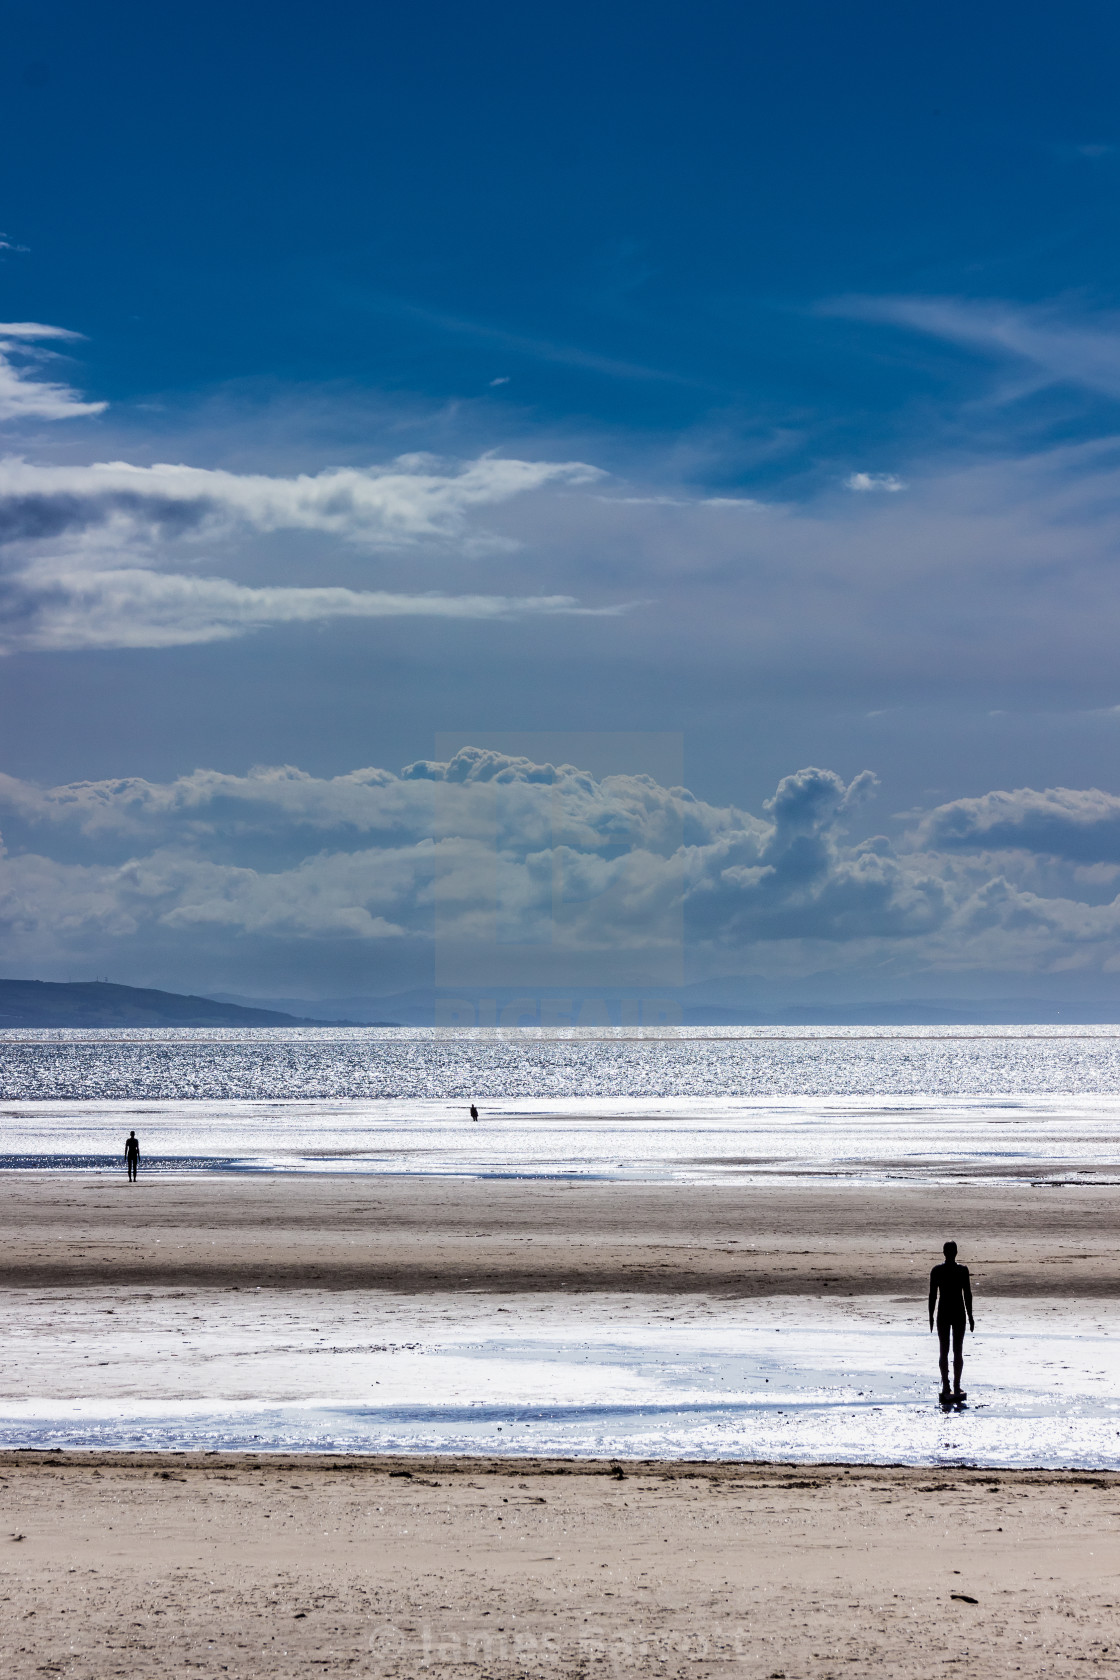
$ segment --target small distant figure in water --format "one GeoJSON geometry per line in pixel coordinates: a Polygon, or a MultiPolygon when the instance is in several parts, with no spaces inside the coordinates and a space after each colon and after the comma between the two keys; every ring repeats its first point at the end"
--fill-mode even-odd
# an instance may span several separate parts
{"type": "Polygon", "coordinates": [[[472,1122],[477,1122],[479,1118],[479,1114],[476,1106],[472,1103],[469,1110],[470,1116],[472,1122]]]}
{"type": "Polygon", "coordinates": [[[136,1181],[140,1151],[139,1144],[135,1131],[131,1131],[125,1143],[124,1155],[127,1167],[129,1182],[136,1181]]]}
{"type": "Polygon", "coordinates": [[[956,1242],[948,1241],[943,1246],[944,1262],[931,1269],[929,1293],[929,1320],[932,1333],[935,1319],[939,1338],[939,1366],[941,1378],[941,1402],[963,1402],[968,1397],[961,1387],[963,1367],[963,1341],[966,1318],[969,1330],[974,1331],[972,1298],[968,1268],[956,1262],[957,1248],[956,1242]],[[948,1367],[950,1339],[953,1351],[953,1385],[950,1390],[948,1367]]]}

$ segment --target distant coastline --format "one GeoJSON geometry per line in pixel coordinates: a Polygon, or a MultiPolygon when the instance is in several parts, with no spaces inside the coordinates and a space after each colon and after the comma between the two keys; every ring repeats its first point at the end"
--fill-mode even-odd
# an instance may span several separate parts
{"type": "Polygon", "coordinates": [[[1084,1026],[1120,1025],[1120,1001],[1112,998],[1043,997],[1006,995],[874,998],[813,996],[768,998],[762,985],[732,980],[723,986],[710,981],[673,989],[495,986],[447,989],[422,986],[384,996],[334,996],[323,999],[288,997],[270,999],[218,992],[220,1001],[260,1009],[274,1008],[327,1026],[342,1018],[357,1024],[396,1024],[419,1027],[513,1028],[628,1027],[865,1027],[1084,1026]]]}
{"type": "Polygon", "coordinates": [[[207,997],[101,981],[61,982],[0,978],[0,1028],[225,1027],[480,1027],[663,1026],[708,1027],[899,1027],[1120,1025],[1120,1003],[1107,999],[957,998],[789,1002],[765,1009],[730,996],[723,1000],[698,996],[702,987],[684,987],[674,994],[636,989],[625,996],[605,993],[583,996],[580,988],[569,988],[563,998],[551,989],[532,997],[515,988],[469,989],[452,997],[428,986],[386,996],[266,999],[222,993],[207,997]]]}
{"type": "Polygon", "coordinates": [[[395,1022],[362,1022],[303,1018],[288,1012],[243,1006],[207,998],[103,982],[50,982],[4,978],[0,980],[0,1028],[27,1027],[263,1027],[391,1025],[395,1022]]]}

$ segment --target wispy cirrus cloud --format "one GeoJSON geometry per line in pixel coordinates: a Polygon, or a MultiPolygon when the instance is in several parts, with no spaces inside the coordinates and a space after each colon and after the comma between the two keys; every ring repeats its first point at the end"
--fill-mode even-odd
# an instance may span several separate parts
{"type": "Polygon", "coordinates": [[[1076,315],[1067,305],[1028,306],[1008,301],[931,296],[844,297],[822,306],[822,312],[903,326],[995,359],[1011,359],[1031,368],[1035,385],[1067,382],[1109,397],[1120,397],[1120,315],[1105,313],[1076,315]]]}
{"type": "Polygon", "coordinates": [[[362,301],[377,312],[415,321],[451,336],[486,342],[531,360],[577,367],[612,378],[644,382],[660,382],[692,388],[702,387],[702,382],[679,373],[607,356],[573,345],[562,343],[417,305],[401,299],[365,296],[362,301]]]}
{"type": "Polygon", "coordinates": [[[32,322],[0,323],[0,421],[37,419],[60,420],[100,414],[107,408],[106,402],[86,402],[68,385],[42,377],[43,367],[55,359],[51,352],[36,348],[40,343],[48,341],[76,341],[81,335],[59,327],[32,322]]]}

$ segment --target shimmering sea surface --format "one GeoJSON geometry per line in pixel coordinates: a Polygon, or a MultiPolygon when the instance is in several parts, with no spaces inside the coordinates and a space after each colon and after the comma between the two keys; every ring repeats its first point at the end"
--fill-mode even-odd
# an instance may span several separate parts
{"type": "Polygon", "coordinates": [[[578,1029],[550,1032],[534,1029],[137,1029],[99,1033],[49,1030],[0,1032],[0,1093],[13,1099],[422,1099],[453,1100],[529,1098],[556,1100],[614,1098],[841,1097],[1120,1094],[1120,1026],[1056,1028],[722,1028],[578,1029]]]}
{"type": "Polygon", "coordinates": [[[926,1180],[941,1178],[1102,1181],[1120,1178],[1120,1028],[991,1029],[679,1029],[543,1032],[446,1029],[270,1029],[249,1031],[7,1032],[0,1034],[0,1166],[118,1171],[124,1131],[134,1126],[141,1138],[145,1172],[247,1171],[583,1177],[700,1183],[812,1176],[926,1180]],[[472,1100],[482,1112],[478,1125],[467,1117],[472,1100]]]}
{"type": "MultiPolygon", "coordinates": [[[[7,1292],[0,1377],[0,1445],[27,1446],[301,1449],[1076,1466],[1120,1468],[1120,1310],[1115,1303],[984,1303],[967,1346],[968,1407],[944,1415],[935,1401],[935,1359],[920,1300],[824,1302],[808,1297],[741,1303],[521,1299],[435,1298],[151,1290],[94,1301],[88,1292],[7,1292]]],[[[569,1032],[353,1029],[0,1033],[0,1167],[119,1172],[124,1131],[138,1130],[144,1173],[256,1172],[531,1177],[689,1183],[927,1183],[1120,1185],[1120,1028],[670,1029],[569,1032]]]]}

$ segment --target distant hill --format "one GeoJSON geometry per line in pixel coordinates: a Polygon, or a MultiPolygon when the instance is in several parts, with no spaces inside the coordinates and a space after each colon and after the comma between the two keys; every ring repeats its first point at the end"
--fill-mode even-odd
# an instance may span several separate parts
{"type": "Polygon", "coordinates": [[[58,983],[0,978],[0,1028],[25,1027],[240,1027],[348,1025],[352,1023],[306,1019],[274,1010],[243,1007],[211,999],[101,982],[58,983]]]}
{"type": "MultiPolygon", "coordinates": [[[[429,987],[382,997],[338,997],[325,1000],[245,998],[227,994],[199,997],[102,982],[56,983],[0,978],[0,1028],[39,1027],[212,1027],[377,1026],[493,1023],[534,1025],[540,1003],[556,1000],[525,998],[515,990],[471,990],[450,1000],[457,1008],[449,1015],[439,994],[429,987]]],[[[602,1009],[589,1018],[592,1024],[680,1024],[691,1027],[752,1026],[817,1027],[838,1026],[959,1026],[1027,1024],[1120,1024],[1120,1005],[1114,1002],[1024,998],[950,999],[792,1004],[764,1009],[745,999],[696,996],[701,987],[687,987],[674,994],[640,998],[598,994],[602,1009]]],[[[574,987],[552,1025],[579,1014],[583,1000],[574,987]]]]}
{"type": "Polygon", "coordinates": [[[932,1026],[1077,1025],[1120,1024],[1120,1000],[995,995],[985,999],[958,997],[799,1002],[787,999],[770,1004],[758,1001],[759,986],[748,987],[731,982],[721,997],[719,981],[654,993],[653,988],[548,988],[538,998],[520,988],[457,988],[454,995],[425,986],[386,996],[338,996],[320,1000],[280,997],[270,999],[218,993],[219,1000],[244,1007],[280,1009],[325,1024],[329,1016],[367,1025],[537,1025],[544,1004],[555,1010],[544,1022],[559,1027],[581,1019],[588,1025],[683,1025],[689,1027],[725,1027],[932,1026]]]}
{"type": "Polygon", "coordinates": [[[403,994],[389,998],[382,997],[356,996],[319,1000],[283,997],[263,998],[220,992],[212,994],[216,1001],[251,1009],[277,1009],[319,1025],[334,1024],[381,1027],[395,1027],[418,1024],[410,1007],[414,995],[426,999],[426,1013],[421,1009],[419,1024],[432,1025],[433,1004],[429,993],[403,994]]]}

